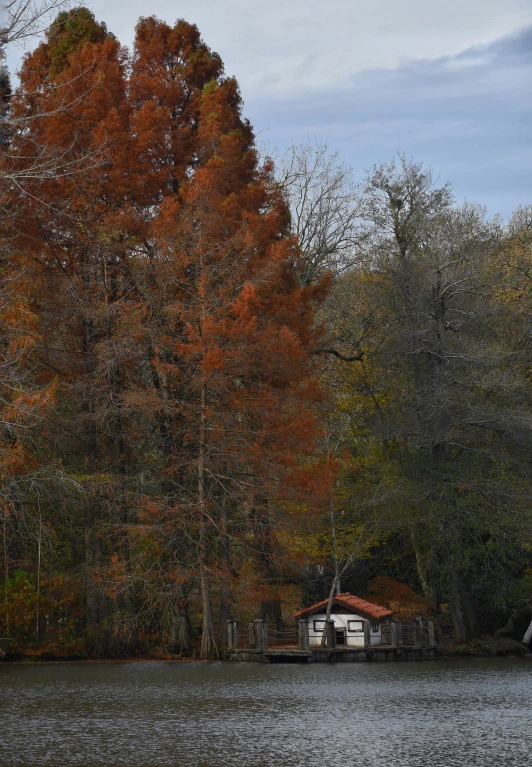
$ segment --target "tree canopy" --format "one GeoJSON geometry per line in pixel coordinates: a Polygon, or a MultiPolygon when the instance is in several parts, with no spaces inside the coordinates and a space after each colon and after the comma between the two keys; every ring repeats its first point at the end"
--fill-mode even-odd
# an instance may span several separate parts
{"type": "MultiPolygon", "coordinates": [[[[277,603],[287,620],[295,609],[342,588],[436,617],[462,643],[530,612],[532,559],[530,531],[530,333],[531,209],[521,207],[508,225],[487,219],[481,205],[455,203],[450,185],[439,185],[429,168],[402,156],[374,168],[358,186],[348,168],[323,145],[294,147],[279,165],[259,155],[238,87],[193,24],[140,18],[131,53],[84,7],[63,10],[52,20],[41,43],[24,58],[18,86],[12,94],[7,69],[0,73],[3,120],[0,323],[0,573],[0,626],[19,648],[108,656],[147,653],[218,658],[225,647],[227,618],[253,618],[265,604],[277,603]]],[[[12,17],[12,37],[40,22],[38,15],[26,25],[12,17]]]]}

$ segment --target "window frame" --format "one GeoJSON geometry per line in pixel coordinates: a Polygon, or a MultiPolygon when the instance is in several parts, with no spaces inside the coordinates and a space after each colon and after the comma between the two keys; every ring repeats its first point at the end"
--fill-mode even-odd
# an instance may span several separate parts
{"type": "Polygon", "coordinates": [[[348,618],[347,625],[347,629],[349,633],[364,634],[364,619],[355,619],[349,620],[348,618]],[[351,624],[355,624],[353,623],[359,624],[360,628],[355,629],[351,627],[351,624]]]}
{"type": "Polygon", "coordinates": [[[313,631],[316,633],[323,633],[325,626],[325,619],[321,619],[323,620],[313,620],[313,631]],[[316,625],[320,623],[323,624],[321,628],[317,627],[319,626],[316,625]]]}

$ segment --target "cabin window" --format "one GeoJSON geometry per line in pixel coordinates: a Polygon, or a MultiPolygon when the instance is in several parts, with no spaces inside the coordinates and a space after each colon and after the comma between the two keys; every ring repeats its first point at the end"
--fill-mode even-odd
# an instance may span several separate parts
{"type": "Polygon", "coordinates": [[[358,633],[363,633],[363,621],[361,620],[349,620],[348,623],[348,630],[349,632],[358,633]]]}
{"type": "Polygon", "coordinates": [[[325,620],[314,620],[313,623],[314,632],[323,632],[325,624],[325,620]]]}
{"type": "Polygon", "coordinates": [[[374,633],[378,633],[379,629],[379,622],[377,621],[373,621],[372,624],[372,630],[374,633]]]}

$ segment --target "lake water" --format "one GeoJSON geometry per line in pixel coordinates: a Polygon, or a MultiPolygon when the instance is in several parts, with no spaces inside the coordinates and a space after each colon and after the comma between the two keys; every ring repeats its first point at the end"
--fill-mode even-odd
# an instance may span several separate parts
{"type": "Polygon", "coordinates": [[[0,664],[0,767],[282,767],[392,767],[525,767],[532,763],[532,656],[512,659],[505,658],[408,663],[279,665],[253,664],[102,663],[23,665],[0,664]]]}

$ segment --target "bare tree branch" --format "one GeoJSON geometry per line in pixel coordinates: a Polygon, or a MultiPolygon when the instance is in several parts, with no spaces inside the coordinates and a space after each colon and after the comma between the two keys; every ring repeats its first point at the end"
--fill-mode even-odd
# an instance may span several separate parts
{"type": "Polygon", "coordinates": [[[0,40],[1,46],[13,43],[21,44],[28,39],[42,34],[44,30],[48,28],[52,16],[61,10],[68,8],[71,4],[71,0],[7,0],[4,6],[3,26],[0,40]]]}
{"type": "Polygon", "coordinates": [[[303,257],[300,267],[300,279],[303,284],[312,284],[328,272],[338,275],[354,264],[360,242],[367,236],[361,224],[359,192],[354,183],[352,169],[340,160],[337,153],[331,153],[325,143],[309,143],[289,148],[279,164],[278,182],[285,192],[290,207],[293,233],[297,236],[303,257]]]}
{"type": "Polygon", "coordinates": [[[313,355],[317,355],[330,354],[343,361],[349,362],[362,361],[364,358],[364,352],[362,351],[355,355],[347,355],[340,352],[335,349],[331,348],[321,348],[312,352],[313,355]]]}

